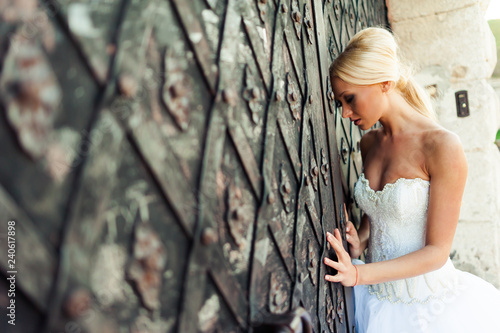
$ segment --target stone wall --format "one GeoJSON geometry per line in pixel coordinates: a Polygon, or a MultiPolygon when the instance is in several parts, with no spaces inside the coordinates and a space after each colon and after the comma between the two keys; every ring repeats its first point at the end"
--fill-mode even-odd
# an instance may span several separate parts
{"type": "Polygon", "coordinates": [[[463,200],[460,218],[452,250],[451,256],[456,267],[475,274],[500,287],[500,153],[494,142],[496,133],[500,125],[500,110],[498,97],[488,81],[492,73],[497,60],[495,41],[484,16],[489,1],[471,0],[422,0],[416,7],[414,1],[404,0],[387,0],[388,16],[392,28],[399,41],[403,55],[416,66],[416,78],[431,94],[439,121],[443,126],[459,135],[463,143],[469,166],[468,178],[463,200]],[[470,116],[462,118],[457,117],[455,92],[467,89],[470,109],[470,116]]]}

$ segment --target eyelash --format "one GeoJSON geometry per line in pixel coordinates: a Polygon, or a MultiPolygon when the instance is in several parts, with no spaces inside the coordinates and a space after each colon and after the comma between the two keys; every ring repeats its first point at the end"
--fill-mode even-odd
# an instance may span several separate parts
{"type": "MultiPolygon", "coordinates": [[[[353,102],[354,98],[354,96],[348,96],[346,100],[346,103],[351,104],[353,102]]],[[[335,106],[338,108],[342,107],[342,103],[341,102],[337,100],[335,103],[335,106]]]]}

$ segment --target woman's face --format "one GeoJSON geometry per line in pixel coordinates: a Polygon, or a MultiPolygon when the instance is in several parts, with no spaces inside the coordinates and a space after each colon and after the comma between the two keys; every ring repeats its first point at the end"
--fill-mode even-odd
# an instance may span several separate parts
{"type": "Polygon", "coordinates": [[[365,86],[352,85],[344,81],[337,77],[332,77],[332,86],[336,101],[342,105],[342,118],[349,118],[357,126],[363,130],[367,130],[377,123],[381,116],[386,102],[383,98],[383,84],[377,84],[365,86]]]}

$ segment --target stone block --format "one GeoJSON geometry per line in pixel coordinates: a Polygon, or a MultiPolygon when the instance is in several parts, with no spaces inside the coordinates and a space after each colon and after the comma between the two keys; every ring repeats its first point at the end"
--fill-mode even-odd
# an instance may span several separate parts
{"type": "Polygon", "coordinates": [[[418,70],[433,65],[442,65],[451,73],[451,80],[456,82],[476,79],[487,78],[491,75],[496,60],[491,51],[492,47],[491,32],[485,23],[483,13],[478,3],[471,6],[449,12],[412,19],[399,22],[393,22],[391,26],[398,40],[404,57],[412,63],[416,65],[418,70]]]}
{"type": "Polygon", "coordinates": [[[488,80],[488,82],[493,88],[497,96],[497,97],[495,100],[495,106],[497,121],[497,128],[500,129],[500,79],[492,79],[488,80]]]}
{"type": "Polygon", "coordinates": [[[479,3],[480,7],[484,14],[486,14],[487,11],[490,3],[492,1],[488,0],[479,0],[479,3]]]}
{"type": "Polygon", "coordinates": [[[450,74],[448,70],[443,66],[439,65],[434,65],[423,68],[417,73],[415,73],[414,77],[417,82],[423,87],[424,87],[429,94],[432,100],[441,100],[445,92],[449,91],[451,86],[450,79],[450,74]]]}
{"type": "Polygon", "coordinates": [[[463,197],[460,216],[460,220],[473,221],[485,221],[499,218],[498,212],[500,208],[498,199],[500,196],[500,153],[497,147],[492,143],[489,147],[483,151],[473,152],[467,152],[466,156],[468,164],[468,174],[467,181],[463,197]]]}
{"type": "Polygon", "coordinates": [[[415,1],[405,0],[386,0],[386,4],[388,12],[388,17],[390,22],[396,22],[424,16],[434,15],[470,6],[482,1],[474,0],[442,0],[438,1],[432,0],[420,0],[416,6],[415,1]]]}
{"type": "Polygon", "coordinates": [[[500,289],[500,246],[498,221],[469,222],[463,221],[458,224],[450,256],[456,268],[466,271],[478,276],[491,283],[496,287],[500,289]]]}
{"type": "Polygon", "coordinates": [[[491,77],[495,69],[498,59],[496,40],[490,27],[487,21],[483,19],[482,23],[484,27],[483,28],[487,37],[489,40],[489,42],[487,42],[487,46],[489,45],[489,50],[487,47],[486,51],[486,59],[490,59],[487,64],[492,67],[491,68],[491,72],[488,74],[487,78],[491,77]]]}

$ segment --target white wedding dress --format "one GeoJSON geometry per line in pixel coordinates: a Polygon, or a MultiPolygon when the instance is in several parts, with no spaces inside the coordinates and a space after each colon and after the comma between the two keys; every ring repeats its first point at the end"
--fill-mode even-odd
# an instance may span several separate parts
{"type": "MultiPolygon", "coordinates": [[[[354,287],[356,332],[361,333],[473,333],[477,332],[500,333],[500,291],[487,282],[469,273],[455,269],[449,258],[443,267],[435,271],[412,278],[373,285],[362,285],[354,287]]],[[[360,208],[370,217],[370,235],[366,259],[367,263],[393,259],[417,250],[424,246],[430,182],[419,178],[413,179],[400,178],[394,183],[388,184],[380,191],[375,191],[370,188],[368,181],[362,173],[354,188],[355,198],[360,208]]],[[[356,264],[364,264],[359,260],[352,260],[356,264]]]]}

